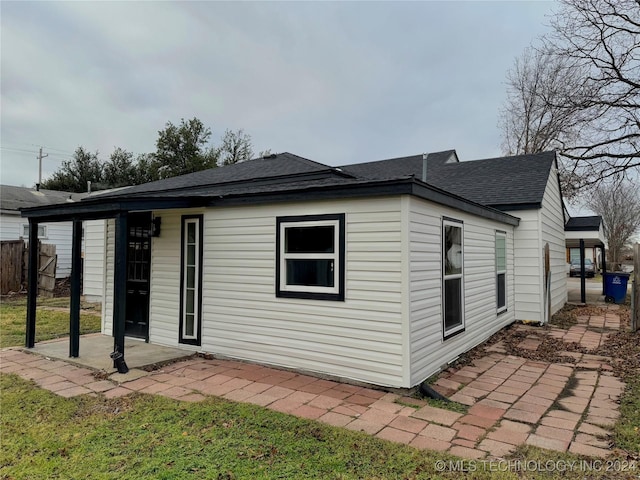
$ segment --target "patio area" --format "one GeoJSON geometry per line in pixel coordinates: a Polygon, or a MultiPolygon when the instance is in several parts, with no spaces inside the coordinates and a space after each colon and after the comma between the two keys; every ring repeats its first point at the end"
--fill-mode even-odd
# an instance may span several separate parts
{"type": "MultiPolygon", "coordinates": [[[[114,373],[107,379],[100,375],[100,365],[78,366],[62,356],[55,357],[51,351],[64,351],[63,342],[44,343],[34,351],[12,348],[0,351],[1,371],[34,380],[39,386],[64,397],[88,394],[112,398],[130,395],[136,392],[161,395],[185,402],[198,402],[211,395],[234,401],[256,404],[270,409],[348,429],[362,431],[386,440],[408,444],[417,448],[441,451],[472,459],[501,457],[514,451],[518,445],[529,444],[552,450],[606,458],[611,452],[608,438],[618,415],[618,401],[626,385],[611,372],[611,358],[585,353],[601,345],[609,334],[621,328],[615,306],[607,306],[606,315],[579,317],[577,324],[568,329],[554,327],[547,329],[523,325],[512,326],[523,337],[518,347],[525,351],[536,351],[544,341],[543,334],[568,345],[566,352],[559,352],[564,361],[554,362],[536,361],[510,354],[498,340],[485,349],[485,354],[466,365],[443,372],[433,386],[448,394],[451,399],[469,407],[465,413],[429,406],[426,401],[376,389],[347,384],[249,363],[192,356],[150,372],[137,369],[133,355],[137,347],[143,353],[144,343],[127,345],[127,362],[132,369],[127,375],[114,373]]],[[[81,338],[81,352],[87,352],[91,341],[103,341],[99,335],[81,338]]]]}
{"type": "MultiPolygon", "coordinates": [[[[55,359],[109,373],[116,373],[110,355],[114,348],[114,342],[113,337],[97,333],[81,336],[79,356],[75,358],[69,358],[69,337],[37,343],[31,351],[47,358],[55,359]]],[[[125,360],[130,369],[139,369],[192,356],[191,352],[180,349],[150,344],[138,339],[126,337],[125,342],[125,360]]]]}

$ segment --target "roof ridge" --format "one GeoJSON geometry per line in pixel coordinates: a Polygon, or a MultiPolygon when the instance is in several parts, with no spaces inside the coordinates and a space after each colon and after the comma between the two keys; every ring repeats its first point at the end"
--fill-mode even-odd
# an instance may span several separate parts
{"type": "MultiPolygon", "coordinates": [[[[294,157],[296,157],[296,160],[303,161],[307,163],[318,165],[331,169],[334,168],[329,165],[313,160],[301,156],[290,152],[285,151],[279,154],[274,154],[276,155],[275,159],[279,155],[283,155],[285,154],[294,157]]],[[[266,158],[264,157],[259,157],[262,158],[266,158]]]]}
{"type": "Polygon", "coordinates": [[[526,157],[530,157],[541,158],[550,154],[556,155],[556,150],[549,150],[542,152],[530,153],[511,155],[478,159],[470,160],[467,162],[461,162],[459,163],[478,162],[494,160],[506,160],[523,159],[526,157]]]}
{"type": "MultiPolygon", "coordinates": [[[[425,153],[417,153],[419,154],[401,156],[397,157],[390,158],[363,162],[346,164],[339,166],[345,168],[356,165],[367,165],[385,162],[389,162],[417,157],[421,157],[425,153]]],[[[455,153],[457,154],[455,149],[451,149],[442,151],[434,152],[427,152],[428,155],[439,155],[447,153],[455,153]]]]}

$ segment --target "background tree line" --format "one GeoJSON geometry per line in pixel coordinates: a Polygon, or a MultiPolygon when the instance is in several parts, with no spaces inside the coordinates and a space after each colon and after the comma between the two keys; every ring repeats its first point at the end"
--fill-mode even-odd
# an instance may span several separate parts
{"type": "Polygon", "coordinates": [[[575,202],[580,202],[602,217],[611,260],[616,264],[624,246],[640,228],[640,0],[559,0],[559,8],[550,18],[551,31],[522,53],[507,74],[507,96],[499,117],[503,151],[506,155],[534,153],[556,149],[559,155],[561,182],[565,196],[575,202]]]}
{"type": "MultiPolygon", "coordinates": [[[[236,131],[226,130],[218,147],[211,143],[211,130],[196,117],[186,121],[183,118],[178,126],[168,121],[164,129],[158,132],[155,153],[135,154],[119,147],[115,148],[107,161],[101,161],[98,156],[98,152],[91,152],[81,146],[76,149],[70,160],[64,161],[58,170],[42,183],[42,188],[74,192],[86,192],[90,181],[93,189],[103,189],[134,185],[245,161],[253,157],[251,137],[241,129],[236,131]]],[[[270,154],[267,150],[259,155],[270,154]]]]}

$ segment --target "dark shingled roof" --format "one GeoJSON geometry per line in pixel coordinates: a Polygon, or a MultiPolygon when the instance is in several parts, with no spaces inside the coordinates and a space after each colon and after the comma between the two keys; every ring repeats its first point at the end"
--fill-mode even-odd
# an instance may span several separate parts
{"type": "Polygon", "coordinates": [[[598,231],[600,227],[602,220],[601,216],[586,216],[584,217],[574,217],[569,219],[565,226],[565,231],[598,231]]]}
{"type": "Polygon", "coordinates": [[[104,198],[155,192],[165,192],[175,190],[189,189],[189,192],[195,191],[196,187],[201,187],[241,182],[248,185],[259,180],[279,178],[290,181],[295,181],[296,177],[331,172],[332,167],[286,152],[279,154],[255,159],[240,163],[197,172],[130,187],[108,194],[100,195],[104,198]]]}
{"type": "Polygon", "coordinates": [[[21,208],[33,207],[64,203],[73,202],[78,200],[87,194],[78,194],[60,191],[47,190],[41,189],[40,191],[30,188],[5,185],[0,185],[0,209],[3,211],[17,211],[21,208]]]}
{"type": "Polygon", "coordinates": [[[189,207],[276,201],[291,201],[373,195],[411,194],[500,221],[517,224],[517,218],[501,212],[540,207],[555,158],[555,152],[460,162],[454,149],[428,154],[426,186],[422,181],[423,154],[338,167],[332,167],[286,152],[231,165],[106,192],[97,192],[83,199],[80,206],[56,210],[40,207],[23,212],[24,216],[44,218],[67,218],[75,213],[85,218],[106,217],[123,209],[185,208],[189,207]]]}
{"type": "MultiPolygon", "coordinates": [[[[422,154],[385,160],[348,165],[336,168],[321,164],[287,152],[232,165],[189,174],[131,187],[100,195],[103,199],[135,196],[149,198],[158,197],[201,196],[207,197],[249,194],[297,189],[309,186],[360,184],[364,181],[378,181],[412,177],[421,180],[423,165],[422,154]]],[[[427,184],[478,204],[503,210],[514,210],[540,207],[555,156],[554,152],[459,162],[455,150],[428,154],[427,184]]]]}
{"type": "MultiPolygon", "coordinates": [[[[540,208],[549,176],[550,170],[555,160],[555,152],[551,152],[460,162],[447,162],[453,152],[449,151],[429,155],[427,161],[427,183],[446,191],[480,204],[503,210],[514,210],[526,208],[540,208]]],[[[422,154],[408,157],[345,166],[341,169],[348,173],[373,179],[386,175],[413,175],[420,180],[422,176],[422,154]]]]}

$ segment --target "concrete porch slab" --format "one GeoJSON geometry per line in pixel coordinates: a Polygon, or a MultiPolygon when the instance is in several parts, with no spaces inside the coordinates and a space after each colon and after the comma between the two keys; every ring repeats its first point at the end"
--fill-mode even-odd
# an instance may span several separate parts
{"type": "MultiPolygon", "coordinates": [[[[57,359],[98,370],[102,370],[111,373],[117,371],[113,366],[113,361],[110,356],[114,346],[113,337],[99,334],[81,335],[79,347],[79,358],[69,358],[69,338],[37,343],[33,349],[24,349],[24,351],[36,353],[51,358],[57,359]]],[[[125,342],[125,362],[130,369],[147,367],[159,363],[186,358],[192,356],[193,352],[185,350],[146,343],[142,340],[126,337],[125,342]]]]}

